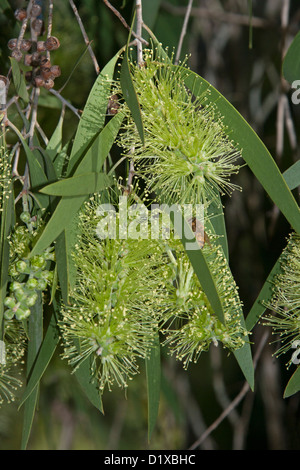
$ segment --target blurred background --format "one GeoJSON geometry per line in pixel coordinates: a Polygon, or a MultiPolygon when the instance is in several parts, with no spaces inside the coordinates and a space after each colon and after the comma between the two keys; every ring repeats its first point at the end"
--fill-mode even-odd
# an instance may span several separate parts
{"type": "MultiPolygon", "coordinates": [[[[131,383],[127,393],[117,390],[104,394],[104,416],[90,405],[66,364],[62,362],[58,352],[49,366],[41,383],[39,404],[28,449],[186,449],[192,446],[208,427],[215,421],[242,389],[244,380],[234,358],[212,345],[209,352],[202,355],[197,365],[190,366],[187,372],[163,351],[162,391],[158,422],[150,443],[147,439],[147,394],[144,369],[131,383]]],[[[253,0],[251,21],[250,2],[246,0],[194,0],[180,58],[189,53],[189,67],[210,82],[235,106],[262,139],[283,172],[299,158],[298,144],[300,107],[291,103],[291,91],[281,74],[282,59],[290,43],[300,28],[300,6],[298,0],[253,0]]],[[[289,358],[275,359],[272,355],[278,347],[270,334],[260,355],[257,366],[255,391],[247,393],[230,415],[200,444],[199,449],[214,449],[277,450],[300,449],[300,393],[285,400],[281,397],[292,371],[287,371],[285,365],[289,358]]],[[[247,167],[243,167],[235,180],[244,190],[224,199],[231,268],[239,288],[246,316],[269,272],[286,243],[290,228],[247,167]]],[[[59,38],[61,46],[53,55],[63,74],[55,81],[55,88],[68,100],[78,109],[82,109],[96,77],[95,68],[86,47],[78,24],[68,0],[54,1],[52,34],[59,38]]],[[[126,43],[128,33],[118,18],[102,0],[76,0],[76,5],[100,68],[126,43]]],[[[164,46],[177,50],[188,0],[143,0],[143,19],[164,46]]],[[[0,74],[7,75],[9,65],[7,40],[18,36],[20,25],[14,18],[14,9],[26,6],[26,2],[15,0],[0,0],[0,74]]],[[[17,405],[3,406],[0,413],[0,449],[19,449],[22,425],[22,409],[18,411],[17,405]]],[[[55,127],[60,114],[60,104],[46,93],[39,109],[38,122],[49,138],[55,127]]],[[[113,0],[110,2],[130,24],[134,0],[113,0]]],[[[64,126],[64,140],[69,140],[77,126],[78,118],[67,108],[64,126]]],[[[257,324],[252,335],[254,354],[267,328],[257,324]]],[[[17,125],[19,117],[11,109],[9,118],[17,125]]]]}

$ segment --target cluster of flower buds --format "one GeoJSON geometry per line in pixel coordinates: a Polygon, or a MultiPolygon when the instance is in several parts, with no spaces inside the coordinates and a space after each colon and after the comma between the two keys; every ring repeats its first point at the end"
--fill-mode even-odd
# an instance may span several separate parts
{"type": "MultiPolygon", "coordinates": [[[[52,65],[50,59],[50,52],[60,48],[59,40],[55,36],[50,36],[44,40],[35,40],[44,34],[44,21],[38,16],[41,15],[42,9],[38,3],[33,2],[29,15],[31,27],[31,39],[21,38],[13,38],[8,41],[8,47],[11,51],[11,56],[19,62],[23,60],[26,66],[33,68],[25,73],[26,80],[36,87],[43,87],[47,89],[53,88],[55,78],[61,75],[61,71],[59,65],[52,65]]],[[[15,11],[15,17],[20,21],[26,20],[28,16],[27,9],[21,8],[15,11]]]]}
{"type": "MultiPolygon", "coordinates": [[[[52,246],[41,254],[28,259],[21,257],[17,257],[11,265],[9,273],[12,281],[9,287],[9,293],[4,302],[5,309],[4,316],[8,321],[14,317],[18,320],[23,320],[27,318],[31,312],[30,308],[34,306],[38,298],[39,292],[45,291],[53,279],[53,271],[47,270],[49,262],[54,261],[55,257],[52,246]]],[[[20,235],[24,233],[21,229],[20,235]]],[[[29,215],[29,213],[22,213],[29,215]]]]}

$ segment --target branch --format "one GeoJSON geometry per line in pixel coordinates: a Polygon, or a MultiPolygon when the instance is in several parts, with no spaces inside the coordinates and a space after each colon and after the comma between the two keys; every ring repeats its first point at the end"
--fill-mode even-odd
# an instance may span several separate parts
{"type": "Polygon", "coordinates": [[[187,26],[191,13],[192,6],[193,2],[193,0],[189,0],[188,6],[187,6],[184,20],[183,25],[180,36],[177,50],[174,63],[175,63],[176,66],[178,64],[182,48],[183,40],[186,34],[187,26]]]}
{"type": "MultiPolygon", "coordinates": [[[[127,23],[123,16],[121,15],[117,9],[112,6],[108,0],[103,0],[103,1],[108,8],[114,13],[121,22],[125,28],[129,31],[130,31],[130,27],[127,23]]],[[[149,45],[149,43],[144,39],[140,36],[139,36],[133,31],[132,30],[132,35],[142,43],[146,45],[149,45]]]]}
{"type": "MultiPolygon", "coordinates": [[[[249,26],[249,16],[247,15],[233,13],[229,13],[222,10],[220,11],[210,10],[207,8],[199,7],[195,7],[191,9],[191,16],[196,17],[203,19],[210,19],[222,22],[232,23],[233,24],[249,26]]],[[[173,15],[180,16],[184,16],[186,13],[186,7],[175,6],[170,3],[164,0],[161,4],[162,8],[173,15]]],[[[257,17],[252,16],[252,27],[260,28],[273,27],[277,25],[273,22],[257,17]]]]}
{"type": "Polygon", "coordinates": [[[86,44],[88,47],[89,52],[94,65],[95,70],[97,74],[97,76],[100,72],[100,68],[95,55],[91,47],[91,42],[90,42],[88,37],[81,19],[76,6],[75,5],[73,0],[69,0],[70,5],[73,10],[74,13],[82,33],[84,39],[86,44]]]}
{"type": "Polygon", "coordinates": [[[71,110],[72,110],[75,115],[80,119],[80,113],[78,109],[77,109],[68,101],[57,91],[54,89],[50,89],[49,92],[53,94],[55,96],[67,107],[71,110]]]}

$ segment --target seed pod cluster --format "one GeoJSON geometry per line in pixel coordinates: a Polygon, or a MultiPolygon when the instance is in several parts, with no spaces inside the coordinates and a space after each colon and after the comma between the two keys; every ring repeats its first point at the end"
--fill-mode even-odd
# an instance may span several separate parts
{"type": "Polygon", "coordinates": [[[26,66],[31,67],[31,70],[27,71],[25,75],[27,81],[36,87],[42,87],[49,89],[53,87],[55,78],[61,75],[61,71],[59,65],[52,65],[50,59],[50,53],[60,47],[60,42],[55,36],[51,36],[43,40],[36,40],[36,38],[44,34],[44,23],[40,16],[42,12],[41,6],[37,3],[33,2],[29,15],[26,8],[20,8],[15,11],[15,16],[17,20],[22,21],[26,19],[30,19],[31,31],[31,39],[21,38],[13,38],[8,41],[8,47],[11,52],[11,56],[19,62],[23,61],[26,66]]]}
{"type": "Polygon", "coordinates": [[[34,86],[39,87],[43,87],[47,89],[53,88],[55,78],[60,76],[61,70],[58,65],[52,65],[50,60],[46,56],[36,52],[32,54],[27,54],[24,59],[24,63],[29,66],[33,66],[31,71],[26,72],[26,77],[27,81],[31,82],[34,86]]]}

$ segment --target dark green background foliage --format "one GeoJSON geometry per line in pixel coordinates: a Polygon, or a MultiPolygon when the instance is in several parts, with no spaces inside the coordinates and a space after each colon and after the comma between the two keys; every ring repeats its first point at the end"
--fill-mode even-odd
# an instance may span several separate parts
{"type": "MultiPolygon", "coordinates": [[[[239,392],[244,382],[244,378],[234,358],[226,356],[221,349],[211,348],[209,353],[203,354],[197,364],[189,366],[188,373],[163,351],[161,399],[157,423],[150,442],[147,441],[147,390],[143,363],[139,375],[131,382],[125,399],[123,391],[117,390],[104,395],[104,416],[89,403],[67,365],[61,361],[59,349],[55,354],[42,379],[38,407],[28,445],[28,449],[188,449],[239,392]]],[[[278,145],[281,121],[278,116],[278,107],[283,95],[287,97],[296,137],[300,135],[300,108],[290,101],[291,90],[282,79],[282,56],[299,29],[300,8],[297,0],[291,1],[287,30],[281,28],[281,1],[253,1],[252,30],[247,0],[229,0],[215,1],[195,0],[183,46],[182,58],[190,52],[189,64],[192,70],[212,84],[243,116],[261,139],[283,172],[299,159],[298,143],[291,142],[286,124],[283,129],[283,146],[278,145]],[[252,33],[252,49],[248,44],[252,33]]],[[[254,303],[264,282],[286,243],[286,237],[290,231],[290,225],[248,166],[244,166],[235,180],[244,190],[224,199],[230,266],[238,285],[246,316],[254,303]]],[[[285,358],[275,360],[272,355],[277,345],[269,345],[270,336],[257,366],[255,391],[248,393],[242,402],[234,411],[200,446],[204,449],[300,449],[299,422],[300,412],[299,393],[283,400],[284,389],[291,373],[285,370],[285,358]]],[[[55,88],[60,89],[72,74],[62,93],[77,109],[83,109],[96,76],[93,65],[84,43],[79,27],[67,0],[54,2],[53,34],[59,38],[62,47],[52,55],[63,73],[55,83],[55,88]]],[[[127,41],[128,33],[115,15],[100,0],[85,0],[75,2],[101,69],[127,41]]],[[[177,47],[182,27],[187,2],[183,0],[143,0],[143,18],[160,42],[171,50],[177,47]]],[[[0,74],[6,75],[10,65],[6,43],[10,38],[17,37],[20,25],[15,20],[13,11],[24,3],[17,1],[0,0],[0,74]]],[[[22,411],[11,405],[2,407],[0,417],[0,449],[19,449],[22,429],[22,411]]],[[[46,106],[39,106],[39,123],[49,138],[55,129],[60,112],[60,105],[51,94],[44,93],[46,106]]],[[[63,130],[63,144],[75,134],[78,119],[67,109],[63,130]]],[[[133,0],[111,1],[130,25],[132,16],[133,0]]],[[[257,344],[266,328],[257,323],[250,339],[257,344]]],[[[8,118],[18,126],[18,116],[11,111],[8,118]]],[[[294,197],[299,202],[298,190],[293,190],[294,197]]]]}

